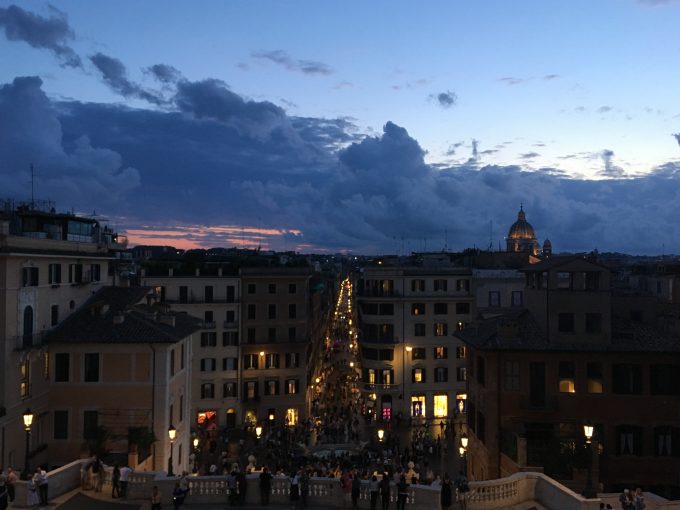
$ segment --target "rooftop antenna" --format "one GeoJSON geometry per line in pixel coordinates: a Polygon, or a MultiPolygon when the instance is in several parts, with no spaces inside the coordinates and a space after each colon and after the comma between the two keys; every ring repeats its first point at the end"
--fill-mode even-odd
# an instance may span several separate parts
{"type": "Polygon", "coordinates": [[[448,251],[448,230],[445,230],[445,237],[444,250],[445,252],[448,251]]]}
{"type": "Polygon", "coordinates": [[[489,222],[489,251],[493,251],[493,222],[491,219],[489,222]]]}
{"type": "Polygon", "coordinates": [[[30,163],[31,179],[31,209],[34,210],[34,167],[32,163],[30,163]]]}

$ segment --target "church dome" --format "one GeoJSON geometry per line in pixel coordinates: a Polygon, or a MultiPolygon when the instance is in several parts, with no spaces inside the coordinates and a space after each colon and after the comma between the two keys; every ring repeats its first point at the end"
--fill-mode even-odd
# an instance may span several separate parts
{"type": "Polygon", "coordinates": [[[518,218],[516,222],[512,224],[509,230],[508,235],[508,239],[517,239],[532,240],[536,239],[535,233],[533,228],[530,223],[526,221],[525,213],[521,205],[519,213],[518,214],[518,218]]]}

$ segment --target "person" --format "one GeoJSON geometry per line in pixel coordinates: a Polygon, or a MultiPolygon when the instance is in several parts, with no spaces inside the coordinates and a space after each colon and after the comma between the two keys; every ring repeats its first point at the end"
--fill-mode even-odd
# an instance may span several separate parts
{"type": "Polygon", "coordinates": [[[36,473],[34,476],[35,484],[37,488],[39,497],[40,505],[45,507],[48,503],[48,477],[47,473],[44,468],[40,466],[36,469],[36,473]]]}
{"type": "Polygon", "coordinates": [[[227,477],[227,481],[228,495],[230,505],[235,505],[237,501],[238,495],[238,486],[237,482],[236,471],[233,469],[227,477]]]}
{"type": "Polygon", "coordinates": [[[270,472],[267,466],[265,466],[262,471],[259,477],[259,483],[261,504],[264,506],[269,504],[271,489],[272,474],[270,472]]]}
{"type": "Polygon", "coordinates": [[[247,486],[247,482],[245,472],[241,469],[237,471],[236,477],[238,492],[238,505],[244,505],[246,500],[247,486]]]}
{"type": "Polygon", "coordinates": [[[379,491],[380,489],[380,484],[377,478],[376,474],[373,474],[369,483],[370,501],[370,510],[376,510],[379,491]]]}
{"type": "Polygon", "coordinates": [[[624,510],[630,510],[630,491],[627,489],[623,489],[623,491],[619,496],[619,503],[621,503],[621,508],[624,510]]]}
{"type": "Polygon", "coordinates": [[[461,510],[465,510],[466,506],[466,494],[469,490],[469,486],[468,481],[463,471],[460,471],[455,483],[460,504],[461,510]]]}
{"type": "Polygon", "coordinates": [[[390,485],[389,474],[385,471],[382,476],[380,483],[380,490],[381,496],[382,510],[389,510],[390,496],[390,485]]]}
{"type": "Polygon", "coordinates": [[[187,471],[183,471],[180,477],[179,483],[181,489],[183,493],[183,502],[187,495],[189,494],[190,490],[189,484],[187,476],[188,475],[187,471]]]}
{"type": "Polygon", "coordinates": [[[349,473],[345,471],[342,474],[340,479],[341,483],[341,487],[343,492],[344,498],[344,507],[348,507],[351,502],[352,494],[352,482],[349,473]]]}
{"type": "Polygon", "coordinates": [[[13,467],[8,467],[6,477],[6,484],[8,495],[8,499],[10,503],[14,502],[15,496],[15,483],[18,479],[16,472],[11,468],[13,467]]]}
{"type": "Polygon", "coordinates": [[[120,469],[120,477],[119,481],[120,491],[120,498],[127,498],[128,485],[129,481],[129,477],[133,470],[126,464],[120,469]]]}
{"type": "Polygon", "coordinates": [[[406,476],[402,475],[397,486],[398,499],[397,500],[397,510],[405,510],[405,506],[408,496],[408,485],[406,481],[406,476]]]}
{"type": "Polygon", "coordinates": [[[116,464],[113,469],[112,474],[112,498],[120,497],[120,490],[119,486],[120,478],[120,469],[118,464],[116,464]]]}
{"type": "Polygon", "coordinates": [[[646,506],[642,492],[641,487],[637,487],[635,493],[633,500],[633,509],[636,510],[644,510],[646,506]]]}
{"type": "Polygon", "coordinates": [[[185,494],[181,487],[179,482],[176,482],[173,491],[172,496],[173,506],[174,510],[179,510],[184,500],[185,494]]]}
{"type": "Polygon", "coordinates": [[[351,486],[351,491],[352,507],[357,509],[358,505],[358,501],[360,494],[361,483],[359,477],[358,473],[355,472],[352,479],[351,486]]]}
{"type": "Polygon", "coordinates": [[[300,476],[301,507],[304,509],[308,507],[308,500],[310,480],[309,474],[306,469],[301,469],[300,476]]]}
{"type": "Polygon", "coordinates": [[[162,496],[159,490],[158,486],[153,486],[151,497],[151,510],[161,510],[162,506],[162,496]]]}
{"type": "Polygon", "coordinates": [[[299,478],[297,473],[294,473],[290,480],[290,494],[291,508],[296,508],[298,504],[300,498],[299,485],[299,478]]]}
{"type": "Polygon", "coordinates": [[[3,475],[0,469],[0,510],[6,510],[9,505],[9,497],[6,483],[7,479],[5,475],[3,475]]]}
{"type": "Polygon", "coordinates": [[[442,510],[448,510],[452,507],[453,499],[453,486],[448,474],[449,473],[445,473],[444,478],[441,484],[440,497],[440,504],[442,510]]]}

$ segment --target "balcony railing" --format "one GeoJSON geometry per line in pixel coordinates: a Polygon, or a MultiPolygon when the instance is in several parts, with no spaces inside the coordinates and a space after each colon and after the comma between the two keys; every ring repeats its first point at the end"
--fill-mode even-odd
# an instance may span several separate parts
{"type": "Polygon", "coordinates": [[[230,320],[225,320],[223,323],[223,328],[227,329],[234,328],[238,328],[238,321],[236,320],[228,321],[230,320]]]}

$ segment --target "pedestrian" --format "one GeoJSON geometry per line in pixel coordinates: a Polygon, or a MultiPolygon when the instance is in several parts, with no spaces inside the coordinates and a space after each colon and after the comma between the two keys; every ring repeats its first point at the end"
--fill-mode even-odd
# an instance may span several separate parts
{"type": "Polygon", "coordinates": [[[406,476],[402,475],[397,486],[398,499],[397,502],[397,510],[405,510],[405,506],[408,496],[408,485],[406,481],[406,476]]]}
{"type": "Polygon", "coordinates": [[[382,510],[389,510],[390,496],[390,482],[388,473],[384,472],[381,479],[380,484],[380,492],[381,496],[382,510]]]}
{"type": "Polygon", "coordinates": [[[291,508],[294,509],[298,506],[298,502],[300,498],[299,478],[297,473],[294,473],[290,480],[290,494],[291,508]]]}
{"type": "Polygon", "coordinates": [[[350,506],[352,499],[352,481],[349,473],[345,471],[342,473],[340,481],[341,481],[341,486],[343,494],[344,502],[344,506],[345,508],[350,506]]]}
{"type": "Polygon", "coordinates": [[[158,486],[153,486],[151,497],[151,510],[161,510],[162,500],[162,496],[159,490],[158,486]]]}
{"type": "Polygon", "coordinates": [[[466,510],[466,494],[469,490],[469,486],[468,481],[463,471],[460,471],[455,483],[457,491],[458,499],[460,503],[461,510],[466,510]]]}
{"type": "Polygon", "coordinates": [[[245,472],[242,470],[238,470],[236,476],[238,495],[238,505],[244,505],[246,500],[247,486],[247,481],[245,476],[245,472]]]}
{"type": "Polygon", "coordinates": [[[127,498],[128,485],[129,481],[129,477],[133,470],[126,464],[120,468],[120,477],[119,481],[120,493],[120,497],[124,499],[127,498]]]}
{"type": "Polygon", "coordinates": [[[16,472],[11,468],[13,467],[8,467],[6,477],[6,484],[8,495],[8,499],[10,503],[14,502],[15,496],[15,483],[18,479],[16,472]]]}
{"type": "Polygon", "coordinates": [[[646,506],[642,492],[641,488],[639,487],[635,490],[635,494],[633,500],[633,509],[636,510],[644,510],[646,506]]]}
{"type": "Polygon", "coordinates": [[[259,477],[259,484],[261,504],[264,506],[269,504],[271,489],[272,474],[270,472],[267,466],[265,466],[262,471],[259,477]]]}
{"type": "Polygon", "coordinates": [[[42,466],[39,466],[36,471],[36,475],[34,475],[35,482],[38,492],[40,502],[41,506],[46,506],[48,503],[48,474],[42,466]]]}
{"type": "Polygon", "coordinates": [[[374,473],[371,478],[369,482],[370,502],[370,510],[376,510],[377,506],[377,502],[380,488],[380,484],[375,473],[374,473]]]}
{"type": "Polygon", "coordinates": [[[183,503],[185,494],[180,485],[179,482],[176,482],[173,491],[172,496],[173,506],[174,510],[179,510],[183,503]]]}
{"type": "Polygon", "coordinates": [[[301,504],[302,509],[306,509],[308,505],[308,500],[310,480],[309,473],[303,468],[300,473],[300,482],[301,504]]]}
{"type": "Polygon", "coordinates": [[[120,469],[118,464],[116,464],[113,469],[112,474],[112,498],[120,497],[120,490],[119,486],[120,478],[120,469]]]}
{"type": "Polygon", "coordinates": [[[228,495],[229,502],[232,506],[236,504],[238,496],[238,487],[236,475],[236,471],[233,469],[227,477],[227,481],[228,495]]]}
{"type": "Polygon", "coordinates": [[[630,510],[631,507],[630,502],[631,501],[629,489],[625,488],[619,497],[619,501],[623,510],[630,510]]]}
{"type": "Polygon", "coordinates": [[[440,504],[442,510],[448,510],[452,507],[453,499],[453,485],[449,477],[448,473],[445,473],[444,478],[441,484],[440,497],[440,504]]]}
{"type": "Polygon", "coordinates": [[[9,497],[6,483],[7,479],[5,475],[1,474],[1,469],[0,471],[0,510],[6,510],[9,505],[9,497]]]}
{"type": "Polygon", "coordinates": [[[28,480],[27,487],[27,507],[32,509],[36,507],[40,504],[40,499],[38,494],[38,490],[33,478],[28,480]]]}
{"type": "Polygon", "coordinates": [[[361,484],[358,473],[355,472],[352,479],[351,485],[351,489],[352,507],[354,508],[358,508],[358,500],[359,500],[361,484]]]}

